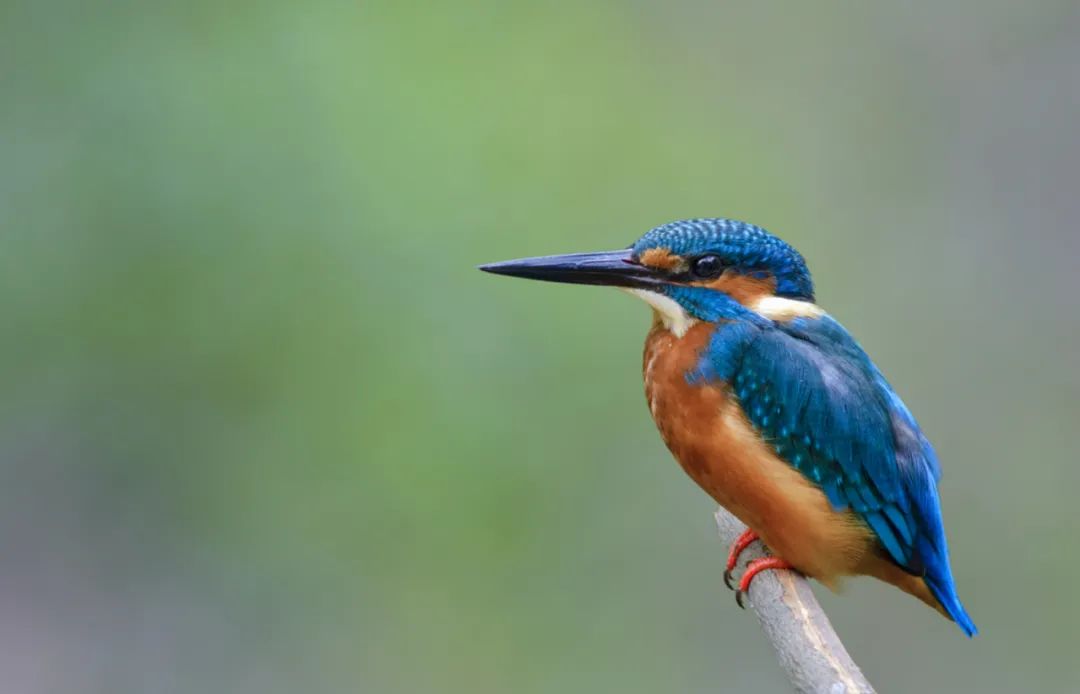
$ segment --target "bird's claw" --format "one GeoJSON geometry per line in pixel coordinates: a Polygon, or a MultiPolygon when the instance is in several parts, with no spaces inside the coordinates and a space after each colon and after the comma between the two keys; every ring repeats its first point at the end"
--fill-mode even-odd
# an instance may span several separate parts
{"type": "Polygon", "coordinates": [[[781,558],[773,556],[767,556],[750,561],[746,570],[740,580],[737,588],[735,592],[736,602],[740,608],[745,609],[745,596],[748,592],[754,578],[762,571],[783,569],[792,570],[792,565],[785,560],[781,558]]]}
{"type": "Polygon", "coordinates": [[[733,572],[737,565],[740,554],[759,537],[754,531],[747,529],[735,540],[730,549],[723,578],[726,586],[731,590],[735,590],[734,577],[733,572]]]}

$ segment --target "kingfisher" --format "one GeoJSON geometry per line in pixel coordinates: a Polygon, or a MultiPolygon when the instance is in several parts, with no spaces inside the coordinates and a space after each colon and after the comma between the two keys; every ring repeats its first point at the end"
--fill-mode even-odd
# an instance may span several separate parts
{"type": "Polygon", "coordinates": [[[731,545],[724,578],[729,587],[741,551],[759,539],[770,555],[750,562],[737,583],[736,598],[740,604],[754,577],[764,570],[792,569],[835,590],[844,577],[868,575],[893,585],[933,607],[971,637],[978,631],[959,600],[951,570],[937,487],[942,472],[935,451],[907,407],[853,336],[815,302],[813,281],[804,258],[789,244],[754,224],[729,219],[700,217],[654,227],[627,249],[526,258],[479,266],[485,272],[544,281],[617,287],[645,301],[654,312],[642,363],[647,404],[664,442],[690,479],[749,528],[731,545]]]}

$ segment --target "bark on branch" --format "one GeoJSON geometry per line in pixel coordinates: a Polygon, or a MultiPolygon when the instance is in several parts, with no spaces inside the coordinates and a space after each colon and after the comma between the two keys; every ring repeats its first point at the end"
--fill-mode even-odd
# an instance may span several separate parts
{"type": "MultiPolygon", "coordinates": [[[[753,579],[748,593],[749,603],[767,637],[775,649],[778,659],[796,691],[805,694],[873,694],[874,690],[849,655],[814,596],[806,579],[790,571],[771,570],[760,573],[753,579]]],[[[721,538],[728,546],[745,530],[745,525],[721,507],[714,516],[721,538]]],[[[746,562],[765,555],[760,542],[755,542],[741,554],[738,574],[745,568],[746,562]]]]}

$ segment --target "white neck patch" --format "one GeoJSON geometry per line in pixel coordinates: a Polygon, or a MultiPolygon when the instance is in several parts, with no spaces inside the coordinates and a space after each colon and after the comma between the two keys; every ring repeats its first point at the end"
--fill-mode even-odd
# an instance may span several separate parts
{"type": "Polygon", "coordinates": [[[819,318],[825,313],[823,309],[811,302],[773,296],[765,296],[751,306],[752,310],[769,319],[784,321],[799,317],[819,318]]]}
{"type": "MultiPolygon", "coordinates": [[[[687,313],[674,299],[657,292],[635,288],[625,288],[624,291],[643,300],[657,311],[665,328],[678,338],[682,337],[699,321],[687,313]]],[[[772,320],[785,321],[798,317],[818,318],[825,315],[825,311],[815,304],[811,302],[766,295],[749,307],[757,313],[772,320]]]]}
{"type": "Polygon", "coordinates": [[[690,328],[698,321],[687,313],[676,301],[662,294],[647,290],[634,288],[623,290],[643,300],[657,311],[665,328],[679,338],[683,337],[690,328]]]}

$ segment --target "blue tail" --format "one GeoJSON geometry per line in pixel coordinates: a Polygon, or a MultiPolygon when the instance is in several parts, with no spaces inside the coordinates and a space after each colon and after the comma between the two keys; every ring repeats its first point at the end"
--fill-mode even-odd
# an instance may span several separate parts
{"type": "Polygon", "coordinates": [[[969,638],[978,633],[977,628],[959,600],[949,563],[948,547],[940,514],[936,486],[929,484],[922,487],[922,494],[914,495],[914,502],[922,508],[923,532],[918,540],[916,549],[924,567],[924,581],[931,592],[947,613],[969,638]]]}
{"type": "Polygon", "coordinates": [[[928,587],[949,615],[969,638],[977,634],[978,630],[958,598],[951,577],[946,566],[945,580],[941,581],[934,578],[928,573],[924,578],[928,587]]]}

